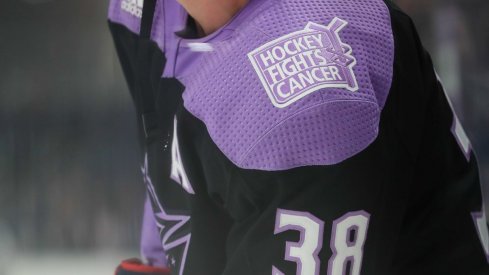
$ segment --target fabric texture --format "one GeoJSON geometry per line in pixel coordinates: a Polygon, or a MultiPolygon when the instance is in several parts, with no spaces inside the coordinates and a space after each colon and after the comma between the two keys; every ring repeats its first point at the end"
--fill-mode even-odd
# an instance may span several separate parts
{"type": "Polygon", "coordinates": [[[157,44],[163,53],[172,55],[175,54],[177,42],[177,37],[174,33],[184,28],[187,14],[181,5],[175,0],[157,0],[153,20],[151,35],[151,40],[157,43],[157,44]]]}
{"type": "Polygon", "coordinates": [[[155,218],[151,204],[149,198],[146,198],[144,206],[144,211],[142,228],[141,237],[141,255],[144,260],[146,264],[157,267],[167,267],[166,256],[161,243],[160,236],[156,224],[155,218]]]}
{"type": "Polygon", "coordinates": [[[232,23],[219,32],[233,32],[222,39],[209,39],[205,42],[212,45],[213,51],[201,53],[190,72],[183,76],[177,76],[186,86],[184,98],[186,108],[205,123],[211,137],[223,153],[240,168],[267,170],[281,170],[310,165],[328,165],[338,163],[365,149],[377,136],[381,111],[388,95],[392,79],[393,61],[393,38],[388,9],[382,1],[376,0],[363,1],[343,0],[295,0],[267,1],[253,0],[253,9],[243,12],[247,20],[240,20],[239,27],[232,23]],[[338,33],[343,45],[343,51],[338,58],[345,58],[350,46],[350,54],[356,62],[352,69],[358,85],[357,90],[329,87],[313,91],[302,98],[283,108],[274,106],[248,56],[249,53],[269,42],[305,29],[309,22],[327,27],[336,17],[347,23],[338,33]]]}
{"type": "Polygon", "coordinates": [[[139,4],[135,3],[136,1],[120,0],[111,0],[109,5],[109,9],[108,18],[112,22],[120,24],[128,28],[132,32],[138,34],[140,30],[142,11],[142,1],[137,1],[139,4]]]}

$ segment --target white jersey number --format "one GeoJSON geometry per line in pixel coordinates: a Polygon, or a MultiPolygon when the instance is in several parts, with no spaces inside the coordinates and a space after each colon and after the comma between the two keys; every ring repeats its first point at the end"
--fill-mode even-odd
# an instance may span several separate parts
{"type": "MultiPolygon", "coordinates": [[[[311,214],[307,212],[302,212],[279,209],[277,211],[275,229],[274,233],[277,234],[290,230],[295,230],[300,232],[300,242],[286,242],[285,260],[295,262],[297,265],[296,275],[318,275],[320,271],[320,260],[318,255],[322,248],[324,229],[324,222],[311,214]]],[[[332,229],[331,243],[331,249],[333,254],[329,261],[328,271],[328,275],[340,275],[347,274],[349,266],[349,274],[354,275],[359,275],[360,273],[363,255],[363,249],[366,239],[370,215],[364,211],[351,212],[334,221],[332,229]]],[[[272,275],[283,275],[285,274],[276,267],[272,265],[272,275]]]]}
{"type": "Polygon", "coordinates": [[[359,275],[360,273],[363,256],[363,249],[366,239],[369,219],[370,215],[362,210],[358,212],[349,213],[334,222],[332,234],[331,247],[333,254],[329,262],[328,275],[340,275],[344,274],[359,275]],[[346,269],[349,262],[350,268],[349,274],[346,269]]]}
{"type": "MultiPolygon", "coordinates": [[[[293,261],[297,263],[297,270],[296,274],[309,275],[319,274],[320,261],[318,255],[322,247],[322,241],[324,222],[306,212],[298,212],[279,209],[277,212],[276,219],[275,234],[278,234],[288,230],[296,230],[300,232],[300,242],[297,243],[287,242],[286,249],[285,259],[289,261],[293,261]]],[[[284,274],[275,267],[272,267],[272,275],[284,274]]]]}

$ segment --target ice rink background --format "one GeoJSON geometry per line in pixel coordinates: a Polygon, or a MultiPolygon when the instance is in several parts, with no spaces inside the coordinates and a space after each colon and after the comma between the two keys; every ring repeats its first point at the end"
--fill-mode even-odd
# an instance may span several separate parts
{"type": "Polygon", "coordinates": [[[0,275],[31,275],[35,274],[56,275],[76,274],[77,275],[98,275],[106,274],[110,275],[114,274],[114,268],[119,263],[121,259],[130,257],[135,255],[129,252],[124,253],[120,251],[94,251],[74,252],[55,251],[41,254],[36,252],[28,253],[16,254],[14,259],[0,268],[0,275]]]}
{"type": "MultiPolygon", "coordinates": [[[[94,275],[113,274],[114,268],[121,259],[138,256],[139,229],[144,191],[139,172],[140,152],[138,146],[134,111],[112,43],[106,22],[107,1],[87,0],[1,0],[0,5],[0,275],[39,274],[90,274],[94,275]]],[[[489,2],[485,0],[398,0],[399,4],[413,17],[424,43],[433,55],[438,70],[452,99],[479,156],[483,181],[489,184],[489,32],[483,30],[489,29],[489,2]]]]}

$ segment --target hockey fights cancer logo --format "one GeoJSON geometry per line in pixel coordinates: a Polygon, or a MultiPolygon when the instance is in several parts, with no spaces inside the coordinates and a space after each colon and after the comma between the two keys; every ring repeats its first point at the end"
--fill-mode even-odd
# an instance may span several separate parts
{"type": "Polygon", "coordinates": [[[139,18],[143,18],[142,17],[143,4],[144,0],[122,0],[121,3],[121,9],[139,18]]]}
{"type": "Polygon", "coordinates": [[[344,88],[351,91],[358,91],[358,85],[353,71],[356,61],[352,54],[352,49],[349,45],[342,43],[339,33],[349,22],[335,17],[328,26],[309,22],[303,30],[291,33],[269,42],[250,52],[248,56],[274,106],[281,108],[286,107],[309,94],[324,88],[344,88]]]}

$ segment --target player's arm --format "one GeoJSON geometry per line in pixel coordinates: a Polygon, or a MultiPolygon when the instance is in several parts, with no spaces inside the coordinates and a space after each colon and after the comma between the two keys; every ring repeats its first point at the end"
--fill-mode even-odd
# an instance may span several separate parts
{"type": "MultiPolygon", "coordinates": [[[[322,274],[335,275],[350,274],[354,275],[403,274],[462,274],[464,270],[474,274],[485,274],[489,269],[471,213],[481,210],[480,189],[474,156],[470,162],[466,161],[463,149],[457,145],[457,137],[450,132],[450,123],[446,123],[444,112],[450,113],[440,85],[424,86],[432,95],[432,103],[431,118],[425,117],[427,125],[423,135],[431,138],[422,140],[419,155],[411,151],[399,132],[395,117],[397,109],[389,99],[384,111],[376,139],[367,148],[360,150],[352,156],[335,164],[317,164],[296,165],[283,170],[264,169],[259,167],[255,170],[238,169],[231,181],[232,189],[228,207],[235,222],[229,238],[237,245],[231,248],[231,263],[237,263],[245,259],[246,268],[231,264],[230,274],[265,274],[279,275],[286,274],[307,275],[322,274]]],[[[288,135],[278,135],[268,146],[269,151],[278,150],[282,156],[287,155],[287,147],[277,148],[290,140],[301,143],[290,131],[288,135]]],[[[299,161],[315,159],[324,149],[303,145],[303,151],[294,153],[299,159],[292,157],[288,159],[299,161]]],[[[314,130],[310,128],[301,132],[315,136],[314,130]]],[[[437,83],[433,72],[429,77],[431,83],[437,83]]],[[[298,121],[309,121],[313,118],[298,117],[298,121]]],[[[264,163],[276,164],[268,158],[264,163]]]]}
{"type": "MultiPolygon", "coordinates": [[[[351,32],[357,40],[351,42],[352,55],[344,54],[342,59],[356,58],[354,73],[342,67],[354,81],[346,83],[342,90],[327,86],[296,100],[286,88],[274,90],[265,77],[259,79],[267,91],[276,109],[257,100],[254,111],[261,113],[257,121],[251,111],[233,117],[225,137],[207,125],[217,145],[233,163],[235,167],[226,206],[235,222],[231,231],[227,274],[315,275],[368,274],[463,274],[485,274],[489,269],[470,213],[481,209],[480,192],[473,162],[468,164],[451,130],[453,117],[427,55],[422,48],[411,21],[404,15],[392,12],[392,21],[374,22],[381,34],[372,41],[371,33],[351,32]],[[250,136],[269,125],[251,141],[233,134],[240,131],[233,125],[254,125],[241,135],[250,136]],[[277,123],[267,125],[270,120],[277,123]]],[[[269,45],[285,44],[288,38],[276,36],[257,46],[248,55],[254,64],[252,75],[264,76],[274,69],[260,70],[270,62],[274,48],[268,49],[269,45]]],[[[346,22],[334,19],[323,24],[329,29],[336,28],[346,22]]],[[[251,83],[249,87],[257,87],[257,94],[265,92],[261,86],[251,83]]],[[[349,27],[358,27],[355,22],[349,21],[349,27]]],[[[296,95],[304,91],[295,88],[296,95]]]]}
{"type": "Polygon", "coordinates": [[[378,138],[371,146],[349,159],[335,165],[319,165],[293,168],[280,171],[247,171],[241,170],[240,175],[233,178],[234,188],[241,190],[230,201],[229,207],[236,222],[229,238],[242,245],[233,248],[231,263],[244,258],[249,265],[246,272],[241,273],[237,265],[231,265],[237,268],[232,274],[243,274],[250,272],[257,274],[270,273],[274,275],[285,274],[388,274],[389,264],[395,255],[395,246],[405,212],[405,208],[410,190],[409,177],[401,168],[409,164],[407,153],[400,148],[393,147],[387,148],[383,143],[396,141],[388,139],[393,130],[386,129],[381,131],[378,138]],[[234,232],[248,232],[243,235],[234,234],[234,232]]]}
{"type": "Polygon", "coordinates": [[[139,32],[141,20],[136,13],[140,7],[134,4],[132,8],[128,6],[130,1],[111,0],[109,5],[108,18],[108,25],[110,30],[117,54],[120,63],[133,100],[135,100],[135,84],[137,60],[137,46],[140,39],[139,32]]]}
{"type": "MultiPolygon", "coordinates": [[[[132,98],[136,108],[139,138],[142,148],[145,134],[142,119],[138,95],[138,91],[136,79],[139,72],[138,67],[138,48],[141,38],[139,34],[141,22],[142,10],[142,1],[123,1],[111,0],[109,6],[108,23],[120,63],[132,98]]],[[[141,274],[169,274],[169,270],[165,268],[165,254],[161,245],[149,200],[146,200],[144,208],[142,231],[140,248],[143,261],[136,259],[131,259],[123,261],[117,268],[116,275],[141,274]]]]}

